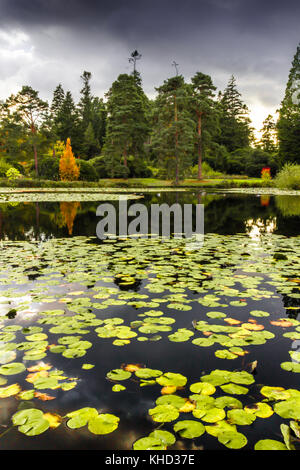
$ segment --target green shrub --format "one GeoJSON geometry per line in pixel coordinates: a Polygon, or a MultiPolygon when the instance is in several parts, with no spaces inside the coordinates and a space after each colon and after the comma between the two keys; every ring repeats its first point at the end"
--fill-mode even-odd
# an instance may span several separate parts
{"type": "Polygon", "coordinates": [[[91,159],[88,161],[94,168],[97,174],[98,178],[98,179],[105,178],[109,178],[109,176],[106,167],[105,161],[105,157],[103,156],[98,156],[91,159]]]}
{"type": "Polygon", "coordinates": [[[40,159],[39,164],[39,177],[43,179],[46,179],[59,180],[59,158],[56,158],[52,156],[51,157],[47,156],[45,156],[40,159]]]}
{"type": "Polygon", "coordinates": [[[14,167],[10,167],[7,171],[6,173],[6,177],[10,180],[14,180],[18,179],[22,177],[21,173],[15,168],[14,167]]]}
{"type": "Polygon", "coordinates": [[[5,160],[1,158],[0,161],[0,177],[5,177],[7,172],[11,167],[12,166],[8,164],[5,160]]]}
{"type": "Polygon", "coordinates": [[[80,181],[96,181],[98,180],[98,176],[96,170],[93,165],[89,162],[81,159],[76,159],[76,162],[80,169],[80,173],[79,178],[80,181]]]}
{"type": "MultiPolygon", "coordinates": [[[[223,173],[222,173],[211,168],[211,167],[205,160],[202,164],[202,174],[204,178],[221,177],[223,176],[223,173]]],[[[198,172],[198,165],[192,166],[189,172],[189,176],[192,178],[197,178],[198,172]]]]}
{"type": "Polygon", "coordinates": [[[299,165],[292,163],[286,163],[284,166],[277,175],[274,181],[276,187],[282,189],[291,189],[296,190],[300,189],[300,165],[299,165]]]}

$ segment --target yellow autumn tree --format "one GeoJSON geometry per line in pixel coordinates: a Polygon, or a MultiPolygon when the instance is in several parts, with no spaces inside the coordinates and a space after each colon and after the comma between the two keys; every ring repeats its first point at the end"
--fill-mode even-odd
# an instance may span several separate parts
{"type": "Polygon", "coordinates": [[[73,153],[72,150],[70,138],[68,138],[66,143],[66,147],[60,159],[59,168],[60,177],[62,181],[69,181],[78,180],[80,172],[80,170],[77,164],[73,153]]]}

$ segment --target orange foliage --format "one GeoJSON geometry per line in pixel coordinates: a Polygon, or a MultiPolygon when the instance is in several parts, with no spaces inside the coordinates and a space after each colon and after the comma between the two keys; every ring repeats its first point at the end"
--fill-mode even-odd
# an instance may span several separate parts
{"type": "Polygon", "coordinates": [[[62,181],[69,181],[78,180],[80,172],[79,168],[76,163],[74,155],[72,151],[71,142],[70,143],[70,138],[68,138],[66,144],[66,148],[60,159],[59,168],[60,177],[62,181]]]}
{"type": "Polygon", "coordinates": [[[74,222],[77,212],[78,208],[80,207],[80,203],[78,202],[61,202],[60,204],[60,208],[63,221],[64,224],[67,225],[69,235],[72,235],[74,222]]]}

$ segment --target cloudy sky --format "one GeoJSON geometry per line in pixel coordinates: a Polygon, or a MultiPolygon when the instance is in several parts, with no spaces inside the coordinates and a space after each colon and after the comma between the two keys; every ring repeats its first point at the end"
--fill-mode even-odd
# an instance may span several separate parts
{"type": "Polygon", "coordinates": [[[167,78],[176,73],[171,63],[175,60],[179,65],[179,72],[188,80],[197,70],[211,75],[216,86],[223,91],[231,74],[235,75],[241,95],[251,111],[251,117],[257,130],[268,113],[274,114],[282,99],[288,74],[297,45],[300,41],[300,0],[84,0],[0,0],[0,99],[4,99],[25,84],[39,90],[42,98],[50,99],[57,84],[61,82],[65,90],[71,90],[76,100],[80,89],[80,75],[85,70],[92,72],[92,86],[94,95],[103,96],[119,73],[130,73],[131,65],[128,61],[131,52],[136,48],[143,55],[137,66],[142,75],[145,92],[152,97],[155,93],[154,87],[159,85],[167,78]]]}

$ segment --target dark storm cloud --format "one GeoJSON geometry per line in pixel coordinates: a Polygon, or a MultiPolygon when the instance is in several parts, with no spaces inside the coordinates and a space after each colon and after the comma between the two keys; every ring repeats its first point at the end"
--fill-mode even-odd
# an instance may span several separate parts
{"type": "Polygon", "coordinates": [[[0,40],[6,41],[7,52],[0,52],[1,67],[0,80],[4,91],[11,86],[20,86],[24,80],[41,90],[42,94],[49,96],[49,92],[60,81],[73,91],[80,88],[79,75],[85,69],[93,72],[93,87],[95,93],[103,94],[118,74],[131,71],[128,56],[136,47],[143,55],[139,65],[146,92],[153,95],[155,87],[174,72],[171,65],[174,59],[179,63],[180,71],[188,80],[198,69],[211,75],[219,88],[223,89],[231,73],[237,77],[239,87],[248,105],[270,108],[278,106],[282,97],[292,57],[300,38],[300,2],[296,0],[266,0],[187,0],[178,2],[173,0],[84,0],[0,0],[0,40]],[[22,43],[21,32],[26,35],[22,43]],[[19,44],[14,49],[14,41],[19,44]]]}

